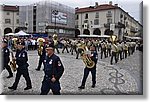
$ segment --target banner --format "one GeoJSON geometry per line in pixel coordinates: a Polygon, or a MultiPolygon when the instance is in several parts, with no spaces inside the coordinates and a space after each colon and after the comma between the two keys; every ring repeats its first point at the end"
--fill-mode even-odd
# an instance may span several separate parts
{"type": "Polygon", "coordinates": [[[55,15],[52,13],[52,23],[55,23],[55,18],[56,16],[56,23],[59,24],[67,24],[67,14],[65,13],[59,12],[57,13],[59,14],[55,15]]]}

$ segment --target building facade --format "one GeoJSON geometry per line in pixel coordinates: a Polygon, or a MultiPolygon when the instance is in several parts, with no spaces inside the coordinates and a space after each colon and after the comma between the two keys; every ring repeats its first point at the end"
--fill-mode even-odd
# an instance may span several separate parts
{"type": "Polygon", "coordinates": [[[112,2],[109,2],[109,4],[105,4],[99,5],[98,4],[96,1],[95,6],[92,6],[84,8],[77,8],[76,7],[75,29],[76,27],[75,34],[76,36],[82,34],[93,35],[111,35],[112,33],[116,35],[117,35],[118,39],[122,40],[123,38],[123,36],[134,36],[140,33],[141,33],[142,25],[137,21],[121,8],[116,4],[113,5],[112,2]]]}
{"type": "Polygon", "coordinates": [[[54,33],[58,34],[58,36],[74,37],[75,35],[75,9],[65,5],[52,1],[42,1],[37,3],[25,6],[20,6],[19,12],[20,16],[20,25],[22,28],[26,28],[26,31],[30,33],[48,33],[49,35],[53,35],[54,33]]]}
{"type": "Polygon", "coordinates": [[[14,33],[19,32],[19,27],[18,29],[19,25],[19,6],[15,6],[5,5],[1,5],[1,23],[2,27],[1,25],[1,31],[2,35],[5,34],[10,33],[14,33]]]}

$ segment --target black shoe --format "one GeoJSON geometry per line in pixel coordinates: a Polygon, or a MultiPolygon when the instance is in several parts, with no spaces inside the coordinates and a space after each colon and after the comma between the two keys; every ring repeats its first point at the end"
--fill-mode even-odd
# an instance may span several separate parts
{"type": "Polygon", "coordinates": [[[95,88],[95,85],[93,85],[90,87],[95,88]]]}
{"type": "Polygon", "coordinates": [[[34,70],[39,71],[41,70],[37,68],[37,69],[34,70]]]}
{"type": "Polygon", "coordinates": [[[8,87],[8,89],[16,90],[16,87],[15,89],[12,85],[12,87],[8,87]]]}
{"type": "Polygon", "coordinates": [[[10,75],[6,78],[10,78],[14,76],[13,75],[10,75]]]}
{"type": "Polygon", "coordinates": [[[24,90],[28,90],[33,88],[31,87],[28,87],[24,88],[24,90]]]}
{"type": "Polygon", "coordinates": [[[83,86],[81,86],[77,88],[81,89],[85,89],[85,87],[83,86]]]}

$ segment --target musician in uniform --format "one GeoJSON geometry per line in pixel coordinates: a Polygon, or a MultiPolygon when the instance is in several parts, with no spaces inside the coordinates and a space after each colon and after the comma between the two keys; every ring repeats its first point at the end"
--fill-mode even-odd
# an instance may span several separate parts
{"type": "Polygon", "coordinates": [[[63,47],[62,52],[63,54],[65,49],[66,49],[67,53],[69,53],[68,48],[68,43],[67,39],[66,39],[62,40],[63,47]]]}
{"type": "Polygon", "coordinates": [[[111,59],[110,63],[113,64],[113,58],[115,58],[115,63],[119,62],[118,61],[118,46],[116,45],[116,41],[114,41],[114,44],[113,42],[111,47],[112,49],[111,59]]]}
{"type": "Polygon", "coordinates": [[[127,46],[126,42],[124,42],[123,49],[123,58],[127,58],[128,50],[128,44],[127,46]]]}
{"type": "Polygon", "coordinates": [[[9,78],[13,77],[13,74],[9,65],[8,64],[10,60],[10,56],[9,58],[10,54],[10,52],[7,46],[7,41],[4,40],[2,46],[3,62],[3,69],[7,68],[5,69],[8,71],[9,75],[7,78],[9,78]]]}
{"type": "Polygon", "coordinates": [[[7,87],[10,89],[16,90],[21,76],[22,74],[23,76],[24,77],[26,81],[26,85],[27,87],[23,89],[26,90],[33,88],[32,87],[30,78],[29,74],[28,69],[29,64],[27,63],[28,59],[28,56],[26,51],[25,50],[25,43],[23,42],[18,42],[17,47],[16,56],[15,54],[16,59],[16,63],[18,66],[16,76],[15,81],[11,87],[7,87]]]}
{"type": "Polygon", "coordinates": [[[42,82],[41,91],[41,95],[47,95],[50,89],[51,89],[54,95],[60,95],[60,91],[61,89],[59,80],[61,77],[64,71],[64,68],[62,63],[60,59],[57,55],[54,54],[54,45],[49,45],[48,47],[47,45],[46,52],[47,53],[44,60],[44,78],[42,82]]]}
{"type": "Polygon", "coordinates": [[[84,48],[85,50],[85,44],[82,43],[84,42],[78,41],[77,48],[77,53],[76,58],[77,60],[80,53],[80,56],[83,51],[84,48]]]}
{"type": "Polygon", "coordinates": [[[71,42],[71,50],[70,48],[71,55],[73,55],[73,51],[75,51],[77,54],[77,49],[75,48],[77,48],[76,44],[76,40],[74,38],[71,42]]]}
{"type": "Polygon", "coordinates": [[[84,89],[85,87],[86,80],[88,76],[89,72],[91,72],[92,76],[92,88],[94,88],[96,83],[96,66],[98,58],[98,55],[95,47],[93,46],[91,46],[90,49],[91,50],[91,54],[89,55],[87,55],[91,58],[92,62],[93,60],[95,64],[92,68],[88,68],[88,67],[87,65],[84,69],[84,76],[83,77],[81,86],[77,87],[80,89],[84,89]]]}
{"type": "Polygon", "coordinates": [[[39,57],[39,61],[38,66],[36,70],[39,71],[40,71],[40,69],[42,65],[43,61],[45,57],[46,52],[45,49],[44,41],[40,41],[40,44],[38,50],[38,54],[40,58],[39,57]]]}
{"type": "Polygon", "coordinates": [[[123,46],[121,41],[120,40],[117,44],[118,48],[118,61],[120,56],[120,60],[122,60],[123,59],[122,54],[123,50],[123,46]]]}
{"type": "Polygon", "coordinates": [[[101,42],[101,60],[103,57],[103,53],[106,59],[107,56],[106,53],[106,45],[105,40],[101,42]]]}

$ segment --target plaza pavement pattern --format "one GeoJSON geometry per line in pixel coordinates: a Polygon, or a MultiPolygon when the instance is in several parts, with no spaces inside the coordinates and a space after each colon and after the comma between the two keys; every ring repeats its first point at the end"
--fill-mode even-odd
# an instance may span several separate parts
{"type": "MultiPolygon", "coordinates": [[[[58,55],[61,59],[65,68],[64,73],[60,80],[61,86],[61,94],[64,95],[125,95],[142,94],[142,67],[141,63],[142,59],[141,60],[142,53],[138,51],[137,51],[132,55],[128,57],[128,58],[118,62],[117,64],[111,65],[110,64],[110,57],[102,59],[100,59],[100,54],[97,65],[97,70],[96,77],[97,75],[96,81],[97,79],[96,87],[91,89],[92,81],[91,73],[89,73],[89,75],[87,79],[85,89],[81,90],[77,89],[81,84],[81,83],[83,76],[84,66],[85,66],[81,58],[77,59],[75,59],[75,54],[71,55],[65,52],[64,54],[58,54],[58,55]]],[[[38,58],[37,51],[28,51],[29,61],[30,66],[29,67],[29,73],[32,83],[33,88],[29,90],[23,91],[26,86],[25,80],[21,75],[20,81],[18,85],[17,90],[9,90],[8,87],[12,85],[15,80],[16,71],[15,73],[14,71],[14,77],[9,79],[5,78],[9,75],[5,69],[1,74],[1,79],[3,79],[1,83],[3,87],[2,94],[11,95],[39,95],[40,93],[43,77],[44,76],[43,69],[43,65],[40,71],[35,70],[37,66],[39,57],[38,58]]],[[[50,95],[52,94],[51,90],[48,94],[50,95]]]]}

